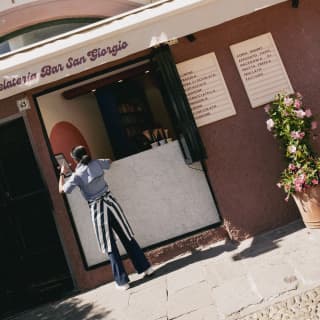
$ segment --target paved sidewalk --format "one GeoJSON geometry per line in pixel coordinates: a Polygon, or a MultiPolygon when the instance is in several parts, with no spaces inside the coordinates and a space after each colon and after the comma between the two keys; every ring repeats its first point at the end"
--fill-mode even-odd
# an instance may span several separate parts
{"type": "Polygon", "coordinates": [[[146,280],[137,275],[131,275],[131,288],[125,292],[116,291],[113,282],[96,289],[59,302],[53,303],[10,318],[16,320],[170,320],[227,320],[242,319],[248,320],[259,319],[290,319],[295,320],[320,319],[320,230],[307,230],[299,220],[286,226],[244,241],[239,244],[220,242],[209,247],[199,248],[193,252],[180,256],[157,267],[157,273],[151,278],[146,280]]]}

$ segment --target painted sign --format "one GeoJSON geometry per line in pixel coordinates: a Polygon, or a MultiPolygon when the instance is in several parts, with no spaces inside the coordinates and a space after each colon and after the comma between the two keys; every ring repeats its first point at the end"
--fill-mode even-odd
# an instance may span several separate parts
{"type": "Polygon", "coordinates": [[[230,46],[231,51],[250,101],[252,107],[254,108],[265,104],[273,100],[276,94],[279,92],[293,93],[293,89],[272,36],[270,32],[257,37],[230,46]]]}
{"type": "Polygon", "coordinates": [[[93,47],[85,48],[73,52],[69,55],[62,55],[50,60],[50,63],[31,65],[24,69],[15,71],[14,73],[3,76],[0,80],[0,94],[1,98],[9,96],[15,93],[30,89],[37,86],[42,85],[85,70],[106,62],[113,60],[122,56],[124,52],[127,54],[127,49],[129,45],[127,41],[120,40],[109,45],[104,45],[93,47]]]}
{"type": "Polygon", "coordinates": [[[212,52],[178,64],[177,67],[179,73],[195,120],[198,127],[223,119],[236,114],[234,106],[227,88],[219,65],[215,53],[212,52]]]}

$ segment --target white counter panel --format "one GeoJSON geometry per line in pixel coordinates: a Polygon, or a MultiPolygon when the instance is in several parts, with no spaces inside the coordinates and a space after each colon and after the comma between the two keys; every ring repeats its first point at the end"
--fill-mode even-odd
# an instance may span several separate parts
{"type": "MultiPolygon", "coordinates": [[[[200,163],[191,164],[192,169],[184,162],[178,142],[174,141],[159,147],[113,162],[110,169],[105,173],[110,189],[121,205],[132,227],[138,242],[143,248],[219,222],[219,216],[200,163]]],[[[67,196],[88,266],[92,266],[104,261],[106,257],[99,252],[92,225],[89,211],[86,201],[82,199],[80,191],[76,190],[72,194],[67,196]]],[[[121,246],[121,253],[125,252],[121,246]]]]}

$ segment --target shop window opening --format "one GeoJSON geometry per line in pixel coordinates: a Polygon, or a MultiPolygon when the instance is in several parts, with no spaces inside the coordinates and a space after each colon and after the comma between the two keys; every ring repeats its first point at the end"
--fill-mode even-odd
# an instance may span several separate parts
{"type": "Polygon", "coordinates": [[[95,94],[110,141],[114,159],[119,159],[153,148],[159,147],[172,141],[175,137],[174,131],[155,79],[153,73],[147,69],[140,75],[131,78],[121,79],[114,83],[105,87],[96,89],[95,94]]]}
{"type": "Polygon", "coordinates": [[[74,170],[74,164],[69,154],[70,150],[74,145],[82,144],[88,147],[90,154],[94,157],[105,157],[118,160],[153,148],[157,148],[176,140],[177,136],[175,126],[171,119],[171,115],[166,104],[157,74],[149,63],[145,61],[142,65],[107,77],[103,77],[55,91],[37,98],[54,155],[63,154],[74,170]]]}
{"type": "Polygon", "coordinates": [[[116,73],[101,79],[92,80],[88,83],[78,85],[72,88],[67,88],[62,93],[63,97],[69,100],[78,101],[81,96],[91,97],[91,107],[98,108],[107,133],[110,149],[108,153],[110,157],[116,160],[153,148],[159,147],[177,138],[186,163],[191,164],[206,158],[206,152],[193,116],[169,47],[166,45],[154,50],[151,60],[146,60],[131,66],[126,72],[121,69],[116,73]]]}

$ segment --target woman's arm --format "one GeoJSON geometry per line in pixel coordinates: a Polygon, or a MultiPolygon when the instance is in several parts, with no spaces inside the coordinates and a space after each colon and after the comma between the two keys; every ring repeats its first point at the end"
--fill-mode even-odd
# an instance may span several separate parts
{"type": "Polygon", "coordinates": [[[59,193],[62,193],[60,194],[64,193],[63,186],[65,182],[65,168],[64,163],[61,167],[60,173],[59,184],[59,193]]]}
{"type": "Polygon", "coordinates": [[[64,193],[63,187],[64,183],[64,174],[60,173],[59,184],[59,193],[62,193],[60,194],[64,193]]]}

